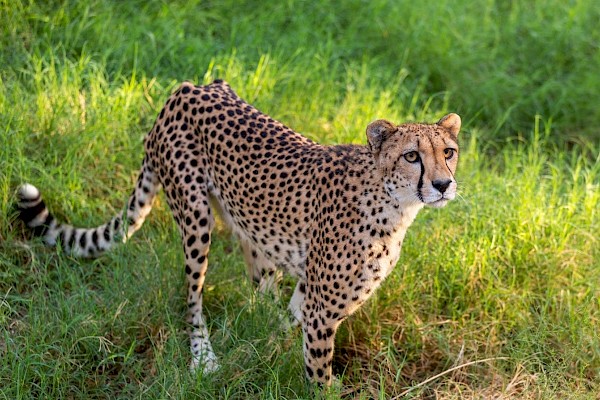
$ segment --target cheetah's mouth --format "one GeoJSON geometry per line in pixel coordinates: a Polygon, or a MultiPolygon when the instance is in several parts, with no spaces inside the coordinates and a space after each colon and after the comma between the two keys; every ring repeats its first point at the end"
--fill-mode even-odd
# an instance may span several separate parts
{"type": "Polygon", "coordinates": [[[440,208],[445,206],[445,205],[451,200],[447,198],[442,196],[437,200],[427,203],[426,204],[427,206],[435,208],[440,208]]]}

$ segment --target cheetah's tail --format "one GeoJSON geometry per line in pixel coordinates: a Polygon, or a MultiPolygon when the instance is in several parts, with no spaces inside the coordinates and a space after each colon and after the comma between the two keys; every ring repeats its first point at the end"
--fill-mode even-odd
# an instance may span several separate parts
{"type": "Polygon", "coordinates": [[[45,243],[52,246],[59,242],[66,251],[75,256],[88,257],[94,257],[108,250],[120,241],[124,242],[140,228],[145,218],[151,210],[153,201],[160,187],[155,175],[145,161],[135,187],[127,203],[126,218],[124,222],[125,212],[115,216],[108,222],[95,228],[78,228],[58,222],[49,211],[38,189],[34,186],[27,183],[19,187],[18,194],[19,199],[18,203],[19,217],[32,230],[34,235],[42,238],[45,243]]]}

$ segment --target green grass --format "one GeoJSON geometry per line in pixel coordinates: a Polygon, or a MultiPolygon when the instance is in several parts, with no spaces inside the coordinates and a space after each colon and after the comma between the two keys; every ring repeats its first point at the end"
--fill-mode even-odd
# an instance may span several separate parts
{"type": "MultiPolygon", "coordinates": [[[[291,127],[322,143],[365,143],[364,127],[375,118],[432,121],[450,111],[463,116],[459,173],[460,198],[441,210],[423,210],[409,231],[398,266],[374,297],[339,329],[334,365],[344,385],[324,395],[330,398],[390,398],[408,391],[407,398],[593,398],[600,390],[600,206],[600,107],[599,7],[593,0],[528,2],[444,1],[420,4],[406,1],[324,1],[242,2],[228,1],[37,2],[0,0],[0,373],[0,398],[312,398],[311,388],[304,384],[300,332],[282,333],[274,327],[280,305],[256,296],[247,277],[239,248],[229,232],[219,228],[211,253],[204,301],[213,341],[223,368],[211,376],[190,375],[185,316],[183,257],[174,224],[162,196],[142,230],[129,243],[95,260],[77,260],[26,238],[23,227],[14,220],[15,188],[25,180],[39,186],[55,215],[74,224],[92,226],[103,222],[122,207],[142,161],[142,139],[171,91],[182,79],[205,83],[217,77],[227,79],[242,97],[291,127]]],[[[283,297],[289,297],[294,283],[286,280],[283,297]]]]}

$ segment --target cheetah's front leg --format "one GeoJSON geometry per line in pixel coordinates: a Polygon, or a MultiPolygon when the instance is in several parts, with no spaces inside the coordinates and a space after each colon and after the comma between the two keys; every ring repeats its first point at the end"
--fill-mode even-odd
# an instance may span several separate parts
{"type": "Polygon", "coordinates": [[[325,314],[322,304],[317,304],[314,301],[303,304],[303,320],[302,322],[304,339],[304,352],[305,366],[307,377],[312,381],[327,386],[331,385],[332,381],[332,365],[335,334],[340,322],[325,318],[325,314]]]}

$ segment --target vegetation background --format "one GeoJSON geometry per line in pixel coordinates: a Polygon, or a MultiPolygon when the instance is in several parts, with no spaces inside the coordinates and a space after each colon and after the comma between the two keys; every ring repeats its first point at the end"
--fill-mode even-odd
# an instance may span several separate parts
{"type": "MultiPolygon", "coordinates": [[[[127,244],[96,260],[79,260],[28,239],[13,210],[16,187],[25,180],[39,186],[56,216],[80,226],[97,226],[122,208],[142,160],[142,139],[170,92],[184,79],[206,84],[216,77],[227,79],[242,97],[293,128],[323,143],[365,143],[364,128],[373,119],[433,121],[450,111],[463,116],[459,176],[461,197],[442,210],[423,210],[407,236],[399,264],[373,299],[342,326],[336,341],[335,369],[343,384],[321,395],[330,398],[597,398],[600,388],[600,48],[600,4],[594,0],[497,0],[416,2],[407,0],[159,1],[56,1],[0,0],[0,399],[75,398],[311,398],[315,395],[303,379],[300,331],[280,332],[274,322],[281,305],[255,296],[236,243],[229,232],[219,228],[212,250],[204,300],[214,346],[224,368],[211,376],[190,375],[185,318],[185,285],[182,256],[174,223],[162,198],[143,229],[127,244]]],[[[293,282],[285,281],[284,298],[289,297],[293,282]]]]}

